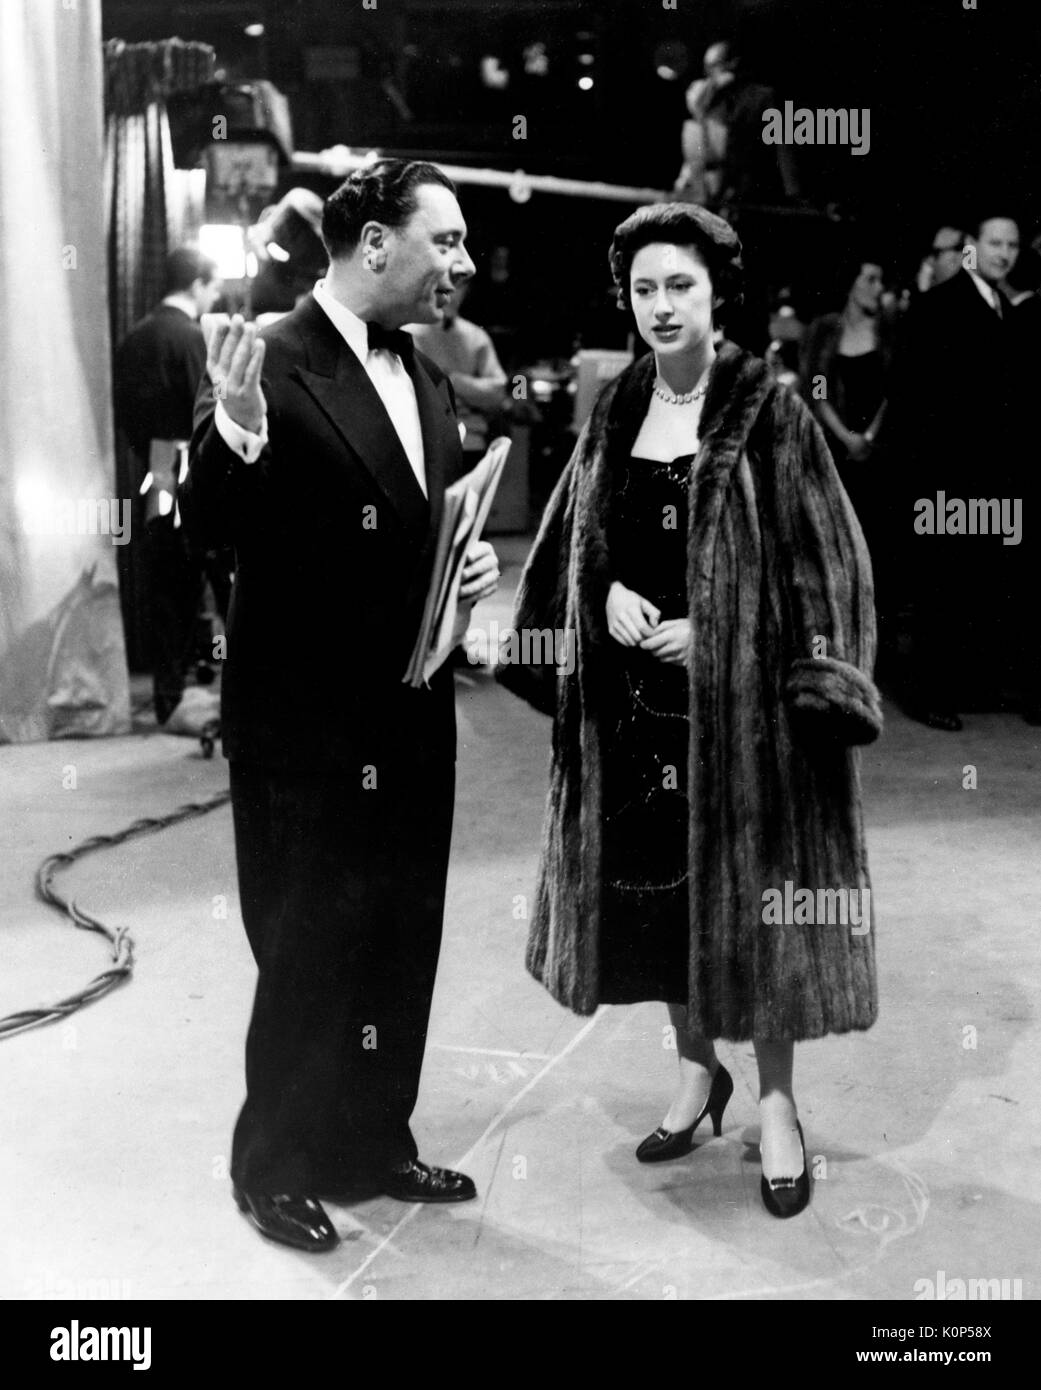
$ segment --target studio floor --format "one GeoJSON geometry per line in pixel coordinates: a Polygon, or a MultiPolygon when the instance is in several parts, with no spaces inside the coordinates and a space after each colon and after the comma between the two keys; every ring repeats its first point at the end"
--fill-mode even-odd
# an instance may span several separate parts
{"type": "MultiPolygon", "coordinates": [[[[755,1065],[750,1044],[719,1048],[736,1084],[721,1138],[705,1138],[687,1159],[651,1168],[634,1162],[634,1146],[665,1114],[675,1067],[662,1005],[605,1008],[586,1020],[563,1011],[524,971],[525,901],[532,900],[550,726],[476,668],[459,672],[459,789],[442,958],[416,1128],[423,1158],[469,1171],[480,1199],[454,1208],[403,1206],[387,1198],[329,1208],[343,1238],[335,1252],[312,1257],[265,1243],[234,1207],[227,1175],[228,1143],[242,1088],[242,1050],[254,973],[238,914],[229,807],[77,862],[58,885],[99,918],[131,929],[138,961],[133,981],[67,1020],[1,1043],[0,1297],[178,1299],[916,1299],[956,1278],[1020,1280],[1024,1300],[1041,1292],[1039,1029],[1036,1006],[1041,965],[1041,734],[1012,715],[968,715],[963,734],[932,733],[887,704],[886,736],[863,754],[864,795],[878,928],[881,1016],[873,1031],[798,1047],[795,1082],[815,1183],[811,1208],[790,1223],[773,1220],[760,1206],[755,1065]],[[966,766],[976,768],[977,788],[964,788],[966,766]]],[[[0,1016],[82,988],[107,963],[104,940],[73,928],[32,896],[34,872],[48,854],[226,789],[227,763],[204,760],[194,742],[143,728],[132,737],[0,749],[0,1016]]],[[[510,544],[505,587],[473,620],[506,624],[521,551],[510,544]]]]}

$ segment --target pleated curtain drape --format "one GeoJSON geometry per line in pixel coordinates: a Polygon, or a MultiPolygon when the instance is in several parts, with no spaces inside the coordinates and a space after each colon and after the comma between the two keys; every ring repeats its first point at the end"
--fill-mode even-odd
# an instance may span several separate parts
{"type": "Polygon", "coordinates": [[[105,43],[105,203],[109,230],[112,330],[115,343],[162,297],[165,256],[179,241],[197,231],[199,181],[181,176],[175,167],[166,100],[174,93],[193,90],[214,80],[214,50],[209,45],[173,39],[155,43],[128,44],[116,38],[105,43]]]}
{"type": "MultiPolygon", "coordinates": [[[[190,92],[214,80],[214,50],[208,45],[175,39],[131,45],[115,38],[104,44],[105,100],[104,201],[108,234],[111,336],[114,345],[163,297],[165,257],[173,247],[195,238],[203,219],[206,171],[176,169],[166,100],[175,93],[190,92]]],[[[150,661],[152,614],[146,552],[142,546],[124,548],[119,555],[121,602],[129,663],[132,670],[146,670],[150,661]]],[[[144,518],[138,495],[140,482],[124,439],[117,435],[116,475],[121,494],[133,499],[135,525],[143,536],[144,518]]]]}
{"type": "MultiPolygon", "coordinates": [[[[129,689],[117,584],[117,553],[130,548],[125,501],[115,484],[110,378],[107,251],[101,177],[103,166],[103,74],[100,0],[1,0],[0,5],[0,659],[0,743],[121,734],[130,731],[129,689]]],[[[36,794],[46,798],[58,783],[43,773],[36,794]]],[[[75,755],[63,752],[59,761],[74,764],[75,755]]]]}

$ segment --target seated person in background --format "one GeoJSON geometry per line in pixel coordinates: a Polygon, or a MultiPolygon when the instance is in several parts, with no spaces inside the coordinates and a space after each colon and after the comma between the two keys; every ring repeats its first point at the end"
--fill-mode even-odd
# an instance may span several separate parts
{"type": "Polygon", "coordinates": [[[506,375],[500,363],[490,336],[482,327],[460,316],[459,309],[468,289],[468,281],[457,286],[451,299],[445,306],[443,321],[439,324],[410,326],[409,330],[417,347],[449,377],[457,399],[458,418],[465,427],[463,451],[474,462],[486,449],[493,426],[505,403],[506,375]]]}
{"type": "Polygon", "coordinates": [[[716,91],[711,78],[701,78],[692,83],[685,94],[690,118],[684,122],[681,135],[683,162],[674,186],[674,192],[684,200],[707,206],[718,202],[721,185],[721,172],[726,146],[726,128],[719,120],[709,117],[708,106],[716,91]]]}

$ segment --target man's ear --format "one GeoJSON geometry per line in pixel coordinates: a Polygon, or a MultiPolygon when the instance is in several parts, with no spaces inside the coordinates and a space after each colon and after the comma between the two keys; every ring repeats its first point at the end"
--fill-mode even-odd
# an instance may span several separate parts
{"type": "Polygon", "coordinates": [[[363,226],[360,238],[360,243],[363,250],[376,250],[385,248],[387,228],[382,224],[371,220],[363,226]]]}

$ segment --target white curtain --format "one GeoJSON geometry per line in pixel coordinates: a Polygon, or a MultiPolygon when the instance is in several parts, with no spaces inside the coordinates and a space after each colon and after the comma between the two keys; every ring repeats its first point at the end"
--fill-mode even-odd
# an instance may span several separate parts
{"type": "Polygon", "coordinates": [[[118,597],[115,540],[130,512],[129,499],[116,498],[111,415],[107,259],[103,209],[101,0],[3,0],[0,4],[0,742],[129,732],[130,722],[127,674],[118,597]]]}

